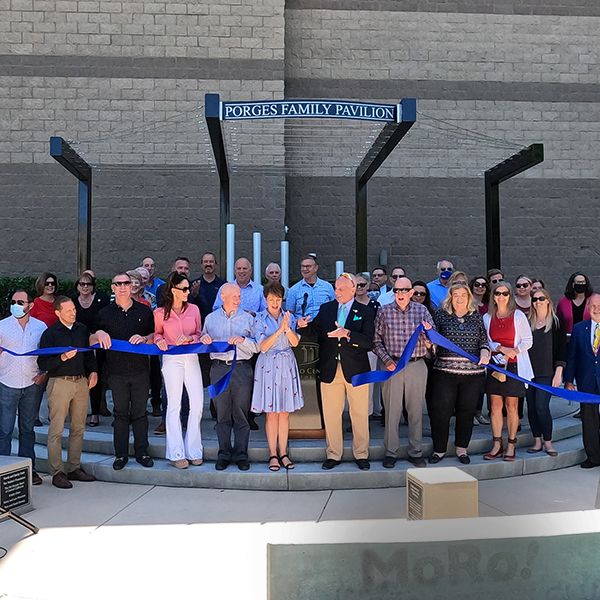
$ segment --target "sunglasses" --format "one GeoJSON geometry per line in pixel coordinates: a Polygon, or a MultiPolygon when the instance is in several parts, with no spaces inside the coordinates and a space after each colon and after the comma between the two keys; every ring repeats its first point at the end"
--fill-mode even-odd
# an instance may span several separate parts
{"type": "Polygon", "coordinates": [[[366,287],[367,285],[367,283],[357,283],[356,287],[361,289],[366,287]]]}
{"type": "Polygon", "coordinates": [[[426,296],[426,292],[423,292],[415,291],[413,295],[413,296],[420,297],[424,297],[426,296]]]}
{"type": "Polygon", "coordinates": [[[491,282],[491,284],[495,284],[494,285],[500,282],[501,281],[503,281],[503,279],[492,279],[491,282]]]}
{"type": "Polygon", "coordinates": [[[130,281],[113,281],[112,284],[118,287],[130,286],[133,283],[130,281]]]}
{"type": "Polygon", "coordinates": [[[528,283],[524,283],[520,284],[516,284],[515,287],[516,288],[520,289],[529,287],[532,284],[528,283]]]}
{"type": "Polygon", "coordinates": [[[17,304],[15,305],[23,306],[26,304],[28,304],[28,301],[20,300],[11,300],[10,304],[13,305],[17,304]]]}
{"type": "Polygon", "coordinates": [[[56,282],[52,281],[46,281],[45,283],[45,287],[56,287],[56,282]]]}
{"type": "Polygon", "coordinates": [[[77,286],[78,285],[82,287],[91,287],[93,284],[89,282],[77,282],[77,286]]]}
{"type": "Polygon", "coordinates": [[[545,297],[533,297],[531,300],[532,303],[539,302],[547,301],[547,298],[545,297]]]}
{"type": "Polygon", "coordinates": [[[410,292],[412,288],[393,288],[394,295],[395,294],[399,294],[403,293],[410,292]]]}
{"type": "Polygon", "coordinates": [[[174,290],[175,289],[179,290],[185,293],[187,293],[190,291],[190,287],[189,286],[181,287],[174,286],[174,290]]]}
{"type": "Polygon", "coordinates": [[[506,291],[504,292],[496,291],[495,293],[494,291],[494,296],[502,296],[506,297],[510,296],[510,292],[506,291]]]}
{"type": "Polygon", "coordinates": [[[483,288],[487,287],[487,284],[484,282],[475,282],[473,285],[473,287],[483,288]]]}
{"type": "Polygon", "coordinates": [[[449,267],[444,268],[440,269],[441,272],[453,272],[453,268],[449,267]]]}
{"type": "Polygon", "coordinates": [[[405,275],[391,275],[391,279],[395,280],[399,278],[405,277],[405,275]]]}

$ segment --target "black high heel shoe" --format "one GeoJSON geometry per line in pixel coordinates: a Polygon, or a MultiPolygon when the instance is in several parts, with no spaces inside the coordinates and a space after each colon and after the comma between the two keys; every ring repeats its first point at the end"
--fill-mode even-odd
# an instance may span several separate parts
{"type": "Polygon", "coordinates": [[[286,454],[285,454],[279,457],[279,459],[281,466],[287,470],[291,470],[295,468],[295,466],[288,455],[286,454]],[[289,462],[286,464],[284,463],[284,459],[287,459],[289,462]]]}

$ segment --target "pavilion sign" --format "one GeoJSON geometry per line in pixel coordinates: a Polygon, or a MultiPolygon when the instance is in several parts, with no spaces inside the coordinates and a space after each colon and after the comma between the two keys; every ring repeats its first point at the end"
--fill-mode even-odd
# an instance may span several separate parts
{"type": "Polygon", "coordinates": [[[284,100],[282,101],[231,102],[222,102],[220,108],[220,116],[222,120],[247,120],[271,118],[329,118],[386,122],[402,122],[402,108],[400,104],[386,104],[328,100],[284,100]]]}

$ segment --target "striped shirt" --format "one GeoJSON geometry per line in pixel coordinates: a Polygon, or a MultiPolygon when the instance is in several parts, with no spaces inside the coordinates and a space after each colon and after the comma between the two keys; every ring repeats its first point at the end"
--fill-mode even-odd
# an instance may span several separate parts
{"type": "MultiPolygon", "coordinates": [[[[402,310],[396,303],[384,305],[378,310],[375,322],[375,331],[373,343],[373,352],[386,364],[397,361],[415,330],[423,321],[429,322],[435,329],[434,321],[426,307],[414,301],[410,301],[406,309],[402,310]]],[[[420,336],[412,356],[414,358],[421,358],[426,355],[427,349],[425,343],[426,337],[423,332],[420,336]]]]}

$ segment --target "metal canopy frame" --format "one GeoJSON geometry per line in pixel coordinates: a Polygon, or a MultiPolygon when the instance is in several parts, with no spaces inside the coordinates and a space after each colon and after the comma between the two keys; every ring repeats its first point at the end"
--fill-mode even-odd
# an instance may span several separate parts
{"type": "Polygon", "coordinates": [[[361,272],[368,271],[368,225],[367,202],[368,197],[367,186],[368,182],[414,124],[416,120],[416,99],[408,98],[400,102],[401,112],[397,123],[390,123],[386,124],[357,168],[355,175],[355,216],[356,220],[355,233],[356,271],[361,272]]]}
{"type": "Polygon", "coordinates": [[[91,269],[91,232],[92,200],[92,168],[62,137],[54,136],[50,138],[50,156],[78,179],[78,243],[77,260],[78,274],[87,269],[91,269]]]}
{"type": "MultiPolygon", "coordinates": [[[[356,263],[357,271],[366,271],[368,259],[367,236],[367,183],[414,124],[417,117],[415,98],[405,98],[397,106],[396,122],[387,122],[361,161],[355,172],[356,190],[356,263]]],[[[223,118],[223,110],[219,94],[208,92],[205,96],[205,117],[206,121],[219,179],[220,195],[219,226],[220,242],[220,261],[226,271],[226,228],[230,218],[230,177],[222,122],[223,118]]],[[[266,115],[258,118],[270,118],[266,115]]],[[[306,102],[316,102],[311,99],[306,102]]]]}
{"type": "Polygon", "coordinates": [[[544,161],[544,151],[543,144],[537,143],[531,145],[491,168],[484,173],[485,187],[485,210],[486,232],[486,257],[488,270],[494,268],[501,269],[500,228],[500,204],[499,187],[501,183],[544,161]]]}

